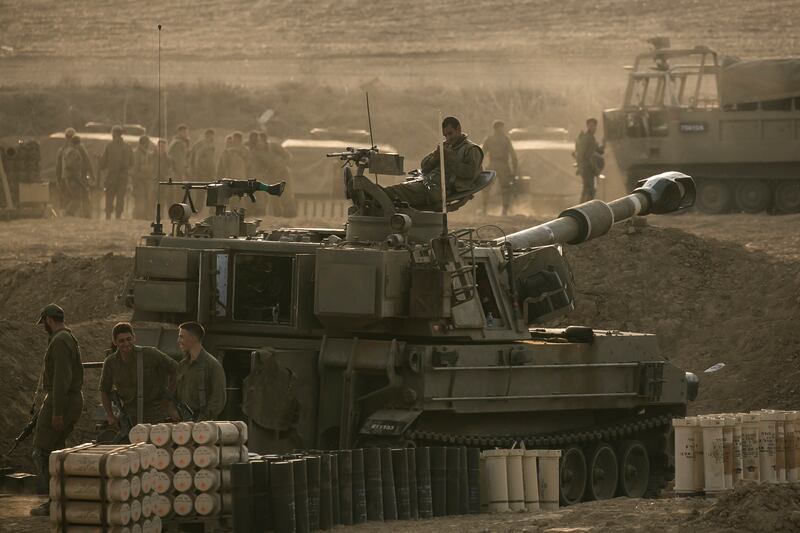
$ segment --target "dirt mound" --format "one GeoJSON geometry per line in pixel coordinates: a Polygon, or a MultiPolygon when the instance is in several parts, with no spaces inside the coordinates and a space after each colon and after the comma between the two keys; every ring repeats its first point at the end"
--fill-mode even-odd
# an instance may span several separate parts
{"type": "Polygon", "coordinates": [[[800,483],[778,485],[770,484],[748,484],[736,489],[732,492],[721,497],[718,502],[696,519],[690,522],[690,530],[703,531],[725,531],[765,533],[800,530],[800,483]]]}
{"type": "Polygon", "coordinates": [[[658,334],[662,353],[683,369],[697,373],[701,380],[700,394],[692,409],[701,412],[763,408],[797,408],[798,379],[800,375],[800,338],[794,333],[800,318],[800,265],[780,260],[759,251],[712,239],[702,239],[679,230],[623,224],[606,237],[578,246],[567,246],[565,253],[572,267],[579,292],[576,311],[561,322],[658,334]],[[702,372],[719,361],[727,365],[713,375],[702,372]]]}
{"type": "Polygon", "coordinates": [[[48,262],[28,264],[21,267],[0,270],[0,319],[34,322],[40,309],[52,301],[64,307],[67,322],[73,324],[88,320],[103,319],[130,312],[124,305],[123,293],[127,278],[132,268],[132,258],[109,254],[96,258],[70,257],[57,253],[48,262]]]}

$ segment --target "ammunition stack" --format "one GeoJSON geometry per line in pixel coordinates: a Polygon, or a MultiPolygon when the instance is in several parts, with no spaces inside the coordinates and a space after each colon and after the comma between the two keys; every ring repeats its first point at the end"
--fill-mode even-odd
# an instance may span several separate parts
{"type": "Polygon", "coordinates": [[[115,533],[160,533],[162,529],[161,518],[154,514],[150,494],[152,490],[152,462],[155,457],[155,446],[145,443],[130,445],[101,445],[85,444],[51,453],[49,461],[51,506],[50,510],[51,532],[82,533],[106,532],[115,533]]]}
{"type": "Polygon", "coordinates": [[[727,413],[696,416],[673,420],[675,439],[675,493],[679,495],[695,495],[702,494],[713,496],[733,489],[743,483],[776,483],[795,482],[800,480],[800,411],[786,411],[761,410],[748,413],[727,413]]]}
{"type": "Polygon", "coordinates": [[[153,494],[152,498],[154,511],[168,526],[190,522],[203,522],[208,530],[214,530],[229,517],[232,510],[231,499],[231,465],[248,460],[248,453],[245,443],[247,439],[247,427],[243,422],[210,421],[206,422],[183,422],[175,424],[139,424],[130,430],[130,442],[148,442],[154,446],[153,494]]]}
{"type": "Polygon", "coordinates": [[[483,451],[480,456],[480,478],[482,483],[481,496],[481,508],[483,512],[494,512],[554,510],[559,509],[559,466],[560,450],[528,450],[511,448],[513,449],[496,449],[483,451]]]}

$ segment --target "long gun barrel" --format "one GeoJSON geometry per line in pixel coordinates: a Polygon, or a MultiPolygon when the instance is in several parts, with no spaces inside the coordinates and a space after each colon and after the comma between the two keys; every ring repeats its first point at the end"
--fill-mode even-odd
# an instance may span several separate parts
{"type": "Polygon", "coordinates": [[[614,224],[639,215],[671,213],[692,206],[695,198],[695,184],[691,177],[678,172],[665,172],[640,181],[638,188],[628,195],[608,203],[598,200],[594,200],[580,204],[561,213],[557,219],[496,239],[497,243],[508,243],[515,249],[523,249],[554,244],[578,244],[606,234],[614,224]]]}
{"type": "Polygon", "coordinates": [[[17,448],[21,443],[29,437],[34,430],[36,426],[38,418],[40,412],[36,411],[26,425],[15,438],[14,444],[6,454],[6,456],[10,456],[17,448]]]}

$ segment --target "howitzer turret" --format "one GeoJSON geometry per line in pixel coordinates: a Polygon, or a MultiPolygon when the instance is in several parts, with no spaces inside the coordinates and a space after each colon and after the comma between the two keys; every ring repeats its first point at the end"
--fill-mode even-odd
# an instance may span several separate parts
{"type": "MultiPolygon", "coordinates": [[[[562,448],[561,496],[564,503],[622,495],[639,496],[661,484],[670,471],[670,451],[666,445],[671,416],[683,416],[697,392],[696,379],[660,357],[657,339],[652,335],[576,327],[545,328],[574,308],[573,274],[562,255],[562,244],[580,243],[607,233],[614,223],[637,215],[672,212],[692,204],[695,191],[690,177],[672,172],[645,180],[632,194],[609,203],[594,201],[573,207],[554,220],[498,239],[484,239],[473,229],[447,230],[443,212],[417,210],[391,199],[364,170],[399,174],[403,158],[367,148],[331,154],[358,168],[343,170],[351,202],[346,228],[275,228],[245,235],[227,235],[196,239],[194,230],[161,237],[137,249],[132,297],[136,322],[179,322],[198,319],[206,327],[205,348],[222,359],[228,381],[228,403],[223,418],[249,420],[249,448],[264,453],[296,448],[347,448],[359,446],[460,445],[511,447],[516,441],[530,448],[562,448]]],[[[170,351],[172,337],[159,328],[149,332],[162,349],[170,351]]],[[[463,205],[475,191],[445,200],[447,211],[463,205]]]]}

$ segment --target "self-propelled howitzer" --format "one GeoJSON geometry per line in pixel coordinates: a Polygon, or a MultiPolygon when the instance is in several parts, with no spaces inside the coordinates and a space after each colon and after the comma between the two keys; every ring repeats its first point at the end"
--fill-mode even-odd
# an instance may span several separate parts
{"type": "MultiPolygon", "coordinates": [[[[673,172],[646,179],[634,193],[608,204],[595,200],[567,210],[555,220],[494,240],[481,239],[472,229],[448,231],[442,212],[420,211],[393,201],[364,174],[373,158],[385,173],[402,172],[401,157],[364,148],[351,158],[358,172],[345,168],[346,191],[353,203],[344,229],[279,228],[251,233],[209,236],[203,225],[183,224],[187,231],[169,236],[149,236],[137,250],[131,298],[136,322],[200,320],[208,331],[203,345],[222,360],[228,381],[228,401],[223,418],[242,418],[250,424],[250,449],[265,452],[296,448],[341,448],[376,445],[465,445],[492,447],[524,442],[527,448],[561,448],[561,493],[564,504],[622,494],[636,496],[659,485],[668,474],[671,458],[667,445],[671,417],[685,415],[687,402],[697,393],[697,380],[660,357],[655,336],[577,327],[547,329],[542,326],[574,309],[575,292],[571,272],[561,253],[561,244],[582,242],[605,234],[614,223],[638,215],[670,212],[692,204],[694,190],[691,178],[673,172]]],[[[174,338],[167,327],[137,329],[138,339],[173,351],[174,338]]],[[[457,209],[472,195],[470,191],[447,197],[447,210],[457,209]]],[[[486,186],[494,175],[484,173],[478,186],[486,186]]]]}

